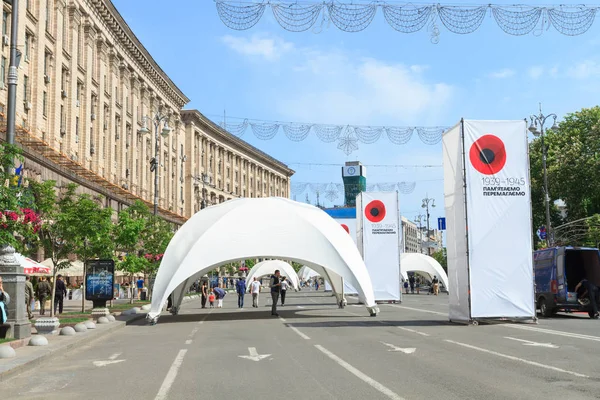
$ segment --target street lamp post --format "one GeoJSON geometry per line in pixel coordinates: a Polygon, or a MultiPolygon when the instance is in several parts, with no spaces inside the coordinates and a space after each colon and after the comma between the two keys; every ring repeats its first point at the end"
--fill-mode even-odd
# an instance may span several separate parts
{"type": "Polygon", "coordinates": [[[429,256],[430,254],[429,248],[430,236],[430,211],[429,209],[430,205],[433,209],[435,206],[435,200],[432,198],[428,198],[426,194],[426,199],[425,197],[422,201],[422,208],[426,209],[426,213],[427,235],[427,241],[428,250],[427,252],[429,256]]]}
{"type": "Polygon", "coordinates": [[[553,118],[553,124],[551,128],[553,130],[558,128],[556,124],[557,115],[553,113],[548,115],[543,115],[541,109],[541,103],[540,106],[540,112],[538,116],[534,115],[530,116],[531,123],[528,130],[537,137],[541,137],[542,157],[542,162],[544,181],[545,209],[547,230],[546,231],[548,247],[552,247],[553,241],[551,230],[550,207],[550,201],[547,170],[547,150],[544,143],[544,135],[545,131],[544,127],[545,123],[548,118],[553,118]],[[539,124],[539,130],[537,129],[539,124]]]}
{"type": "MultiPolygon", "coordinates": [[[[163,123],[163,127],[160,133],[165,139],[172,132],[168,125],[169,116],[158,111],[152,119],[154,123],[155,143],[155,156],[150,161],[150,170],[155,174],[154,179],[154,208],[153,212],[155,216],[158,214],[159,183],[159,177],[158,173],[160,164],[159,138],[159,128],[161,123],[163,123]]],[[[147,126],[147,122],[150,117],[144,115],[143,120],[143,127],[138,130],[138,134],[150,134],[151,132],[147,126]]]]}

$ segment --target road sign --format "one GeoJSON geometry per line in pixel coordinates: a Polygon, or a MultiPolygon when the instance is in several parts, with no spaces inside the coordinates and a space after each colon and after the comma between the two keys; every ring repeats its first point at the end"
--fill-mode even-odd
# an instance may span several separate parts
{"type": "Polygon", "coordinates": [[[446,230],[446,219],[445,217],[442,217],[438,218],[438,230],[442,231],[445,230],[446,230]]]}

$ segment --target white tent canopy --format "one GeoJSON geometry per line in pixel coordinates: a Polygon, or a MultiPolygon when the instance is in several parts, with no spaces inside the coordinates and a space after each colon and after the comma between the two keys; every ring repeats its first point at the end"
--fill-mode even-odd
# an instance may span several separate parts
{"type": "Polygon", "coordinates": [[[418,253],[401,253],[401,271],[404,279],[408,280],[408,272],[422,272],[427,273],[430,277],[437,276],[447,290],[448,288],[448,277],[442,266],[432,257],[418,253]]]}
{"type": "Polygon", "coordinates": [[[254,266],[250,270],[246,279],[248,286],[251,282],[255,276],[257,279],[266,275],[272,275],[275,270],[280,270],[281,275],[288,278],[293,288],[297,290],[299,286],[299,282],[297,274],[293,268],[289,263],[279,260],[267,260],[259,263],[254,266]]]}
{"type": "Polygon", "coordinates": [[[318,271],[325,270],[331,275],[342,277],[355,287],[372,316],[379,313],[375,301],[370,277],[363,261],[353,241],[343,228],[319,208],[287,199],[271,197],[267,198],[245,198],[232,200],[204,209],[197,213],[178,230],[169,244],[158,271],[155,282],[151,309],[147,316],[150,321],[156,322],[169,295],[173,292],[173,304],[176,313],[182,302],[185,291],[194,281],[220,265],[240,260],[265,257],[286,259],[302,263],[318,271]]]}
{"type": "Polygon", "coordinates": [[[306,266],[302,266],[304,267],[301,267],[297,274],[300,280],[307,280],[311,278],[319,276],[317,272],[306,266]]]}

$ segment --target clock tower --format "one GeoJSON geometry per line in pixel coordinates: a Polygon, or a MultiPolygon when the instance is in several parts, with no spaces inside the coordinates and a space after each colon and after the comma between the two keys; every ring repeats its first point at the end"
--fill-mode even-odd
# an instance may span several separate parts
{"type": "Polygon", "coordinates": [[[346,162],[342,169],[342,175],[345,191],[345,207],[356,207],[356,198],[359,193],[366,191],[366,168],[359,161],[353,161],[351,162],[346,162]]]}

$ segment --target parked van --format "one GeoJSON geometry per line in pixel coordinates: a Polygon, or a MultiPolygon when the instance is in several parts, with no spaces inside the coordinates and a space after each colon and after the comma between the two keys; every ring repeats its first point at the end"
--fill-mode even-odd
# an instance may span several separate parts
{"type": "Polygon", "coordinates": [[[575,288],[579,282],[585,278],[600,288],[600,253],[597,248],[589,248],[564,246],[535,251],[534,255],[536,306],[544,317],[549,317],[560,311],[570,312],[576,311],[588,312],[591,318],[593,314],[590,307],[582,305],[578,300],[575,288]]]}

